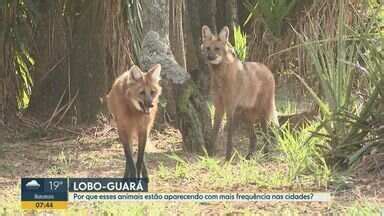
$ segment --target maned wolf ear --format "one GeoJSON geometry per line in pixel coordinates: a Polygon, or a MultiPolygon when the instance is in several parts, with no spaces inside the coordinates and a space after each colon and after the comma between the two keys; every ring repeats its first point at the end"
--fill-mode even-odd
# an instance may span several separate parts
{"type": "Polygon", "coordinates": [[[202,39],[203,41],[212,39],[212,33],[210,29],[207,25],[203,25],[205,26],[202,26],[202,39]]]}
{"type": "Polygon", "coordinates": [[[137,81],[143,77],[143,75],[140,69],[140,68],[135,65],[133,65],[129,70],[130,78],[133,78],[131,79],[137,81]]]}
{"type": "Polygon", "coordinates": [[[161,66],[160,64],[156,64],[154,65],[148,70],[148,74],[151,78],[153,81],[158,82],[161,80],[160,71],[161,73],[161,66]]]}
{"type": "Polygon", "coordinates": [[[229,28],[226,26],[225,25],[219,34],[219,36],[220,40],[224,41],[228,41],[229,39],[229,28]]]}

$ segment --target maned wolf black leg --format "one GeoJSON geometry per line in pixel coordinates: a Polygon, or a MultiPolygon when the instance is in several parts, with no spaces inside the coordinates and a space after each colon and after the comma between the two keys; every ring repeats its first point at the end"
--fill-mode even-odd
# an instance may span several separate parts
{"type": "Polygon", "coordinates": [[[253,155],[256,150],[256,145],[257,139],[255,131],[254,124],[250,122],[248,124],[249,141],[249,151],[247,157],[246,155],[246,160],[249,160],[253,155]]]}
{"type": "Polygon", "coordinates": [[[147,141],[147,138],[148,136],[146,131],[144,132],[139,133],[139,138],[138,136],[139,141],[138,146],[138,156],[136,164],[137,177],[140,177],[142,173],[142,168],[146,166],[143,166],[144,162],[144,154],[147,141]]]}
{"type": "Polygon", "coordinates": [[[215,107],[214,125],[213,128],[211,136],[211,140],[208,143],[207,148],[207,152],[209,156],[213,156],[215,154],[216,150],[216,148],[215,147],[219,132],[220,128],[221,128],[224,112],[221,108],[217,107],[215,107]]]}
{"type": "Polygon", "coordinates": [[[263,153],[267,153],[269,149],[269,143],[268,136],[269,138],[268,129],[268,125],[266,121],[261,121],[261,127],[263,134],[263,141],[264,145],[262,151],[263,149],[263,153]]]}
{"type": "Polygon", "coordinates": [[[136,176],[136,170],[132,155],[131,145],[131,141],[124,132],[119,131],[119,137],[123,145],[125,155],[126,159],[126,163],[125,168],[124,178],[135,178],[136,176]]]}
{"type": "Polygon", "coordinates": [[[228,161],[230,160],[232,156],[233,146],[232,142],[233,126],[233,112],[229,112],[228,114],[227,112],[227,121],[228,127],[227,140],[226,155],[225,159],[228,161]]]}
{"type": "Polygon", "coordinates": [[[241,124],[244,120],[244,117],[243,117],[241,112],[237,111],[236,111],[233,116],[233,130],[235,130],[235,131],[239,129],[240,127],[241,129],[241,124]]]}
{"type": "Polygon", "coordinates": [[[142,177],[144,178],[148,178],[148,172],[146,166],[146,162],[144,158],[143,162],[142,171],[142,177]]]}

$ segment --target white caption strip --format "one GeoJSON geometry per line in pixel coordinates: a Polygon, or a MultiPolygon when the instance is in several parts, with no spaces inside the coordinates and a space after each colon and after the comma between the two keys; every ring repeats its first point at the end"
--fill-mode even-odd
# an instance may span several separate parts
{"type": "Polygon", "coordinates": [[[274,202],[278,201],[291,202],[325,202],[330,201],[331,198],[330,193],[258,193],[155,193],[151,192],[147,193],[127,193],[105,192],[85,192],[81,193],[75,192],[69,192],[69,201],[75,202],[84,201],[119,201],[142,202],[171,201],[182,202],[182,201],[187,202],[191,201],[196,202],[221,202],[225,201],[244,202],[242,201],[251,202],[274,202]]]}

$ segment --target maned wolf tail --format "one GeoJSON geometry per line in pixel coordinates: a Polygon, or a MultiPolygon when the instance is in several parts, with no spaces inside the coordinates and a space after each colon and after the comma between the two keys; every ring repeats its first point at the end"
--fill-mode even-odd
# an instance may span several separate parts
{"type": "Polygon", "coordinates": [[[278,128],[280,126],[279,123],[278,117],[278,113],[275,109],[272,114],[272,123],[274,126],[278,128]]]}
{"type": "Polygon", "coordinates": [[[275,104],[274,103],[273,108],[271,120],[272,124],[277,128],[281,127],[280,126],[278,118],[278,112],[277,112],[275,104]]]}

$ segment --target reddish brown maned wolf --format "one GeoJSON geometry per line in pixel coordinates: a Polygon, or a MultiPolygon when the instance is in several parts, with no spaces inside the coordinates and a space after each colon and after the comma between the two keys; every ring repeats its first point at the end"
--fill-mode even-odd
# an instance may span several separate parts
{"type": "Polygon", "coordinates": [[[232,132],[234,128],[233,123],[235,112],[243,117],[248,123],[250,144],[247,159],[249,159],[254,152],[256,147],[256,135],[254,129],[254,123],[260,123],[265,132],[268,123],[272,121],[276,124],[278,124],[275,106],[275,83],[273,75],[269,69],[264,64],[253,62],[248,62],[242,63],[239,59],[235,57],[234,52],[228,41],[229,33],[229,29],[225,26],[218,35],[212,34],[208,26],[202,26],[202,43],[201,47],[203,55],[207,61],[210,69],[211,77],[210,85],[215,109],[215,115],[213,131],[211,139],[207,146],[207,150],[209,154],[213,154],[215,150],[215,144],[224,114],[226,112],[228,128],[226,154],[226,159],[229,160],[232,155],[232,132]]]}
{"type": "Polygon", "coordinates": [[[143,73],[137,66],[133,66],[130,70],[124,73],[116,79],[110,91],[106,97],[108,109],[113,116],[116,123],[120,140],[122,142],[126,159],[126,164],[124,177],[128,178],[143,177],[147,179],[148,175],[144,160],[144,152],[148,137],[154,121],[157,109],[158,98],[161,92],[161,88],[159,84],[161,67],[161,64],[155,64],[147,73],[143,73]],[[138,141],[138,155],[135,167],[132,155],[132,142],[137,139],[138,141]]]}

